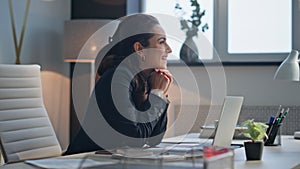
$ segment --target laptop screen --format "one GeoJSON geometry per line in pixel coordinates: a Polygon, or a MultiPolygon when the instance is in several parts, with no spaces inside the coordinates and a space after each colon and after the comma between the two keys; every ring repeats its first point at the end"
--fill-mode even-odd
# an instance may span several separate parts
{"type": "Polygon", "coordinates": [[[215,136],[213,142],[213,146],[229,147],[231,144],[234,133],[241,109],[243,103],[244,97],[242,96],[226,96],[223,105],[222,110],[216,131],[215,132],[215,136]]]}

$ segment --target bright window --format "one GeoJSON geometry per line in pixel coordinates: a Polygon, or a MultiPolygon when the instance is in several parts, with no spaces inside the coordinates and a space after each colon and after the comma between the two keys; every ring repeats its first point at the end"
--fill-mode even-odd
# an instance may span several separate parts
{"type": "MultiPolygon", "coordinates": [[[[292,24],[299,25],[299,20],[294,19],[294,24],[292,18],[300,15],[296,11],[292,12],[293,4],[297,5],[297,1],[285,0],[222,0],[218,1],[210,0],[198,0],[201,10],[205,10],[206,13],[202,20],[209,25],[209,29],[203,33],[207,40],[216,48],[217,54],[220,58],[222,62],[252,62],[256,63],[263,62],[280,62],[293,47],[292,40],[292,35],[296,33],[292,24]]],[[[174,9],[177,1],[187,13],[192,11],[190,0],[144,0],[142,6],[142,12],[149,13],[158,13],[170,15],[179,18],[175,13],[174,9]]],[[[167,38],[173,50],[173,55],[169,59],[179,59],[179,52],[184,39],[167,38]]],[[[216,57],[212,57],[212,47],[207,54],[200,53],[207,51],[208,47],[203,49],[203,44],[198,45],[200,59],[214,62],[216,57]]],[[[185,38],[184,30],[180,30],[180,24],[178,20],[178,24],[170,29],[178,29],[185,38]]]]}
{"type": "MultiPolygon", "coordinates": [[[[191,7],[191,2],[188,0],[145,0],[142,5],[143,7],[142,12],[147,13],[156,13],[170,15],[175,17],[173,18],[178,18],[178,25],[174,27],[170,28],[173,29],[170,31],[174,31],[174,29],[178,29],[178,33],[179,31],[184,37],[186,33],[182,30],[180,30],[181,26],[179,21],[180,15],[176,14],[175,9],[175,7],[176,3],[180,3],[179,4],[186,13],[183,18],[188,19],[191,15],[193,9],[191,7]]],[[[211,45],[209,46],[213,46],[213,19],[213,1],[209,0],[197,0],[200,5],[200,11],[201,13],[204,9],[205,10],[205,14],[202,18],[202,23],[207,23],[209,28],[204,32],[201,31],[201,27],[205,24],[199,26],[199,33],[202,33],[206,39],[211,45]]],[[[174,37],[168,38],[168,42],[171,47],[173,51],[171,56],[168,58],[171,60],[178,60],[179,58],[179,54],[181,46],[184,41],[184,39],[178,39],[179,35],[178,37],[174,37]]],[[[212,59],[212,51],[208,52],[208,55],[206,50],[203,50],[199,49],[199,57],[200,55],[202,60],[207,60],[212,59]]],[[[161,25],[166,29],[168,29],[169,24],[165,22],[161,22],[161,25]]],[[[168,35],[168,30],[166,30],[166,31],[168,35]]],[[[197,41],[196,39],[196,43],[198,44],[197,41]]],[[[211,47],[208,49],[212,49],[211,47]]]]}
{"type": "Polygon", "coordinates": [[[292,47],[292,41],[291,37],[292,31],[292,1],[290,0],[228,0],[228,53],[279,53],[290,52],[292,47]]]}

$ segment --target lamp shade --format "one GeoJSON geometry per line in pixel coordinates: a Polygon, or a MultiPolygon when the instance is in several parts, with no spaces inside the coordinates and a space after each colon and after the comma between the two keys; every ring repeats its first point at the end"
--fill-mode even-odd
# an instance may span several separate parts
{"type": "Polygon", "coordinates": [[[292,50],[290,54],[288,56],[281,64],[277,70],[275,74],[274,79],[284,80],[295,81],[299,81],[299,63],[298,58],[299,52],[296,50],[292,50]]]}
{"type": "Polygon", "coordinates": [[[88,20],[83,19],[79,20],[69,20],[64,22],[64,62],[94,62],[96,56],[99,51],[102,47],[108,43],[109,38],[114,32],[117,25],[113,20],[103,19],[94,19],[88,20]]]}

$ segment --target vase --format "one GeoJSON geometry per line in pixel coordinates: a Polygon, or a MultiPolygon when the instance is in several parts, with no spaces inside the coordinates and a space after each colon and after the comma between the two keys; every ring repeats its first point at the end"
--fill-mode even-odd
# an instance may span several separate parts
{"type": "Polygon", "coordinates": [[[261,160],[263,151],[264,143],[261,141],[257,141],[259,142],[244,142],[244,146],[246,155],[246,158],[248,161],[253,160],[261,160]]]}
{"type": "Polygon", "coordinates": [[[188,36],[185,40],[180,50],[180,59],[185,62],[188,63],[192,63],[199,62],[198,51],[197,45],[196,44],[193,39],[193,36],[188,36]]]}

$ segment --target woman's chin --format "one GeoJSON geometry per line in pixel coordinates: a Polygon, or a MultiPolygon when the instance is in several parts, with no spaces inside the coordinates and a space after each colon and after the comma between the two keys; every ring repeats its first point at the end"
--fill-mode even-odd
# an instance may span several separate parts
{"type": "Polygon", "coordinates": [[[167,65],[165,64],[166,65],[162,65],[160,69],[167,69],[167,65]]]}

